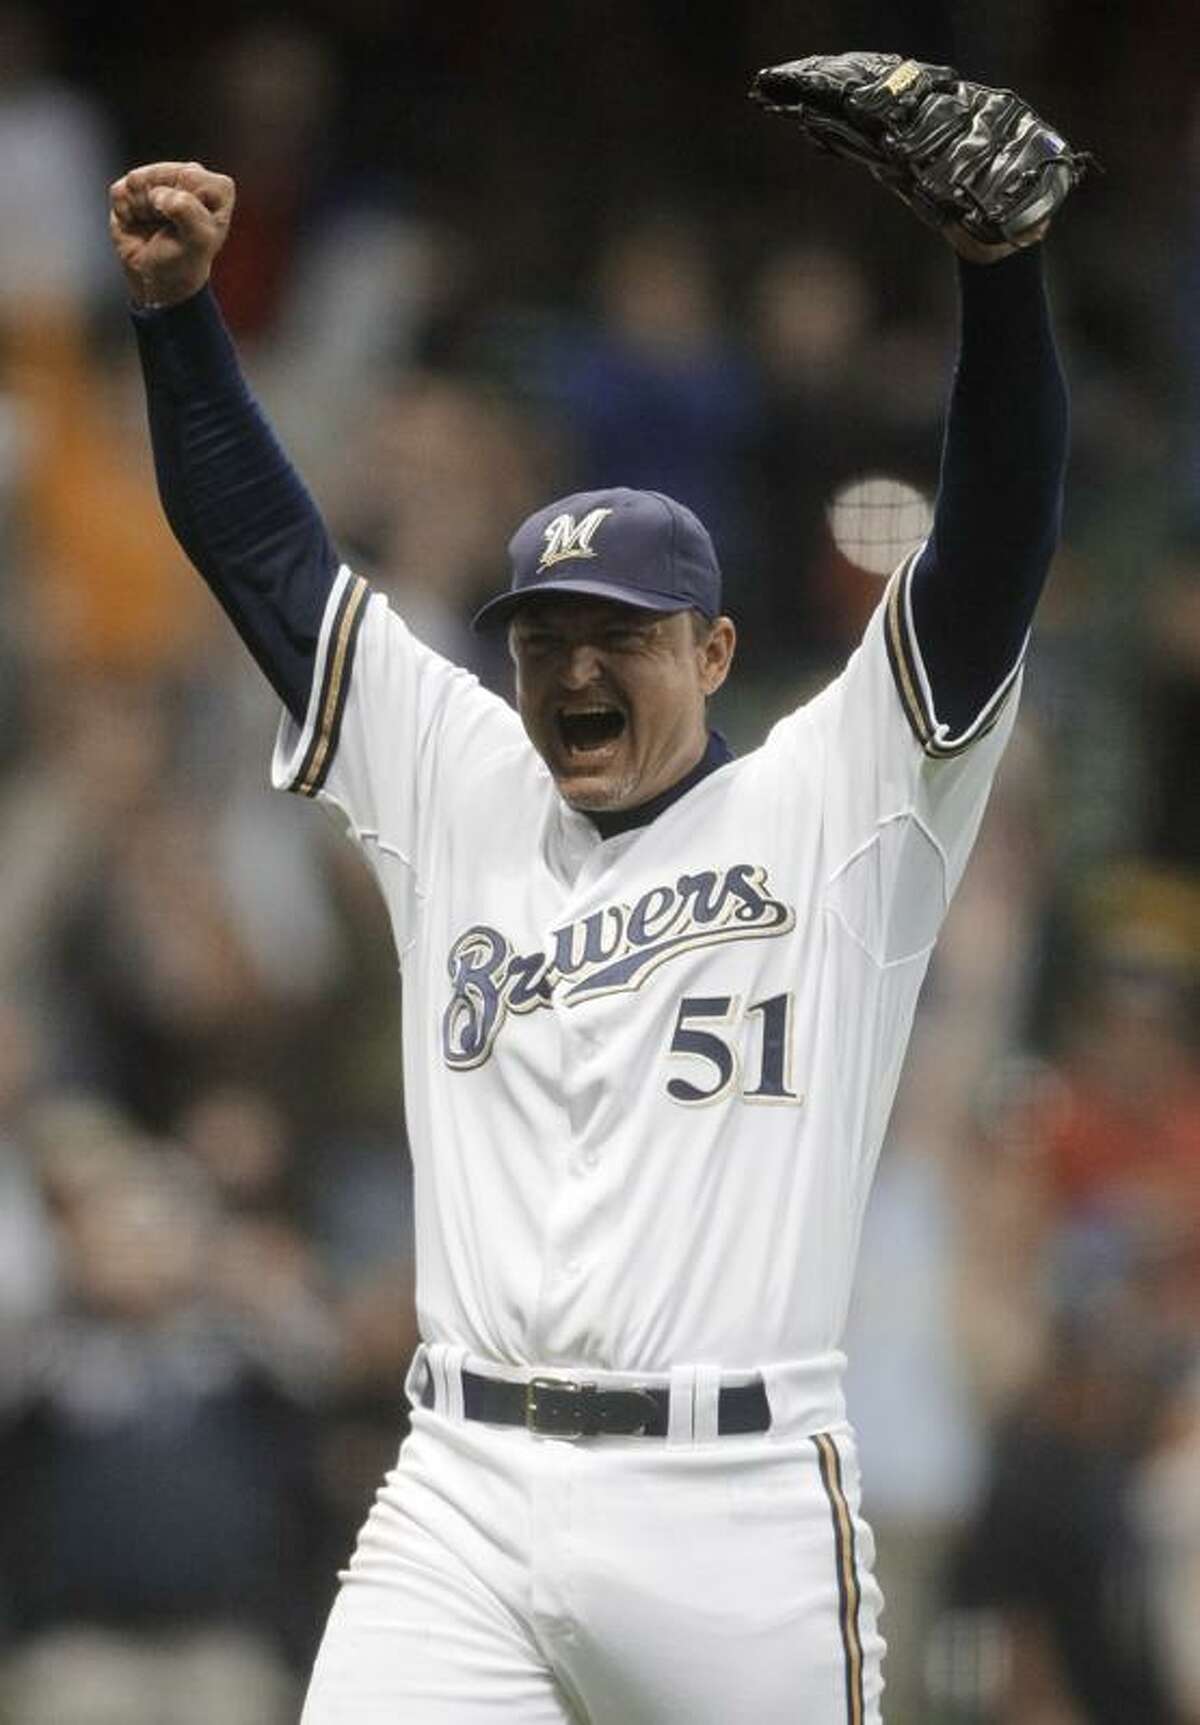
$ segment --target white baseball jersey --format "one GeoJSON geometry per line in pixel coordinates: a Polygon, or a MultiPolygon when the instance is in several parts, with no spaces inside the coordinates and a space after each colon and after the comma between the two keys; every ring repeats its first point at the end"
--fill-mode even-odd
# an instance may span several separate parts
{"type": "Polygon", "coordinates": [[[735,1370],[832,1354],[841,1340],[864,1205],[932,945],[974,839],[1015,709],[1016,668],[967,736],[952,740],[938,727],[910,621],[908,563],[897,575],[844,671],[824,691],[775,725],[761,747],[704,777],[649,824],[608,839],[563,802],[513,708],[416,640],[382,597],[344,567],[329,602],[305,726],[284,719],[272,768],[275,785],[319,795],[342,810],[387,900],[403,974],[404,1090],[414,1166],[419,1320],[423,1337],[499,1363],[652,1372],[688,1360],[735,1370]]]}

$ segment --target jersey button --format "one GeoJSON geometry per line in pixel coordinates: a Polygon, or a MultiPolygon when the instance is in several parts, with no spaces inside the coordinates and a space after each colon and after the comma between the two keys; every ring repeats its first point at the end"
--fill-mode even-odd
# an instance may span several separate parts
{"type": "Polygon", "coordinates": [[[582,1152],[582,1161],[584,1166],[588,1169],[593,1169],[598,1165],[600,1158],[600,1152],[593,1146],[587,1146],[582,1152]]]}

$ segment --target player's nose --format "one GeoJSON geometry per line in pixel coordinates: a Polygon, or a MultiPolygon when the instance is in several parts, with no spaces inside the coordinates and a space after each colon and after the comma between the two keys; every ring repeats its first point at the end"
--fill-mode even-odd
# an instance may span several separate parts
{"type": "Polygon", "coordinates": [[[584,642],[570,644],[563,655],[560,667],[560,679],[564,687],[577,690],[587,688],[598,679],[601,667],[599,650],[592,644],[584,642]]]}

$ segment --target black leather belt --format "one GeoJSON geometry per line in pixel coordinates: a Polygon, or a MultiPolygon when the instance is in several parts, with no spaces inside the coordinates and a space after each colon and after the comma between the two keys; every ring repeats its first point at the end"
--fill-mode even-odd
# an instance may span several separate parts
{"type": "MultiPolygon", "coordinates": [[[[537,1376],[524,1383],[492,1379],[463,1368],[462,1374],[464,1418],[488,1423],[524,1427],[538,1435],[569,1439],[606,1435],[667,1436],[670,1392],[665,1386],[604,1389],[592,1383],[564,1378],[537,1376]]],[[[765,1432],[771,1426],[769,1404],[761,1377],[744,1384],[719,1388],[717,1429],[719,1436],[765,1432]]],[[[427,1379],[421,1398],[423,1407],[434,1406],[433,1384],[427,1379]]]]}

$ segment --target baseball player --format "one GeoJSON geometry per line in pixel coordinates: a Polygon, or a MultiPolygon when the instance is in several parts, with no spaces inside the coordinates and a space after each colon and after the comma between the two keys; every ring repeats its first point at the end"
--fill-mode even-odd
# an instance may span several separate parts
{"type": "Polygon", "coordinates": [[[403,1075],[414,1164],[420,1343],[408,1380],[413,1427],[369,1514],[331,1615],[305,1704],[304,1725],[621,1725],[879,1721],[883,1640],[839,1350],[861,1220],[929,953],[971,847],[1014,716],[1026,633],[1057,535],[1067,411],[1035,243],[1077,173],[1077,157],[1017,99],[888,55],[796,62],[759,79],[758,95],[895,186],[961,252],[961,343],[932,536],[896,573],[846,669],[740,759],[706,725],[706,702],[729,674],[735,644],[712,540],[686,506],[621,487],[557,499],[516,529],[509,584],[475,622],[507,630],[516,670],[516,710],[427,648],[334,549],[319,515],[247,391],[207,280],[233,214],[233,182],[192,162],[138,167],[112,187],[112,235],[131,290],[166,514],[283,701],[273,783],[337,808],[385,894],[404,977],[403,1075]]]}

